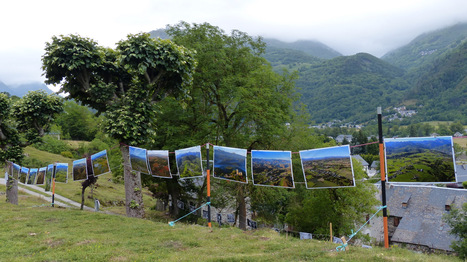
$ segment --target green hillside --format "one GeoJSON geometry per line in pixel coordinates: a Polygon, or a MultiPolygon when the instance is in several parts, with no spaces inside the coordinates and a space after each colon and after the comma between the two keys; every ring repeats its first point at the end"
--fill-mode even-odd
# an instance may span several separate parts
{"type": "Polygon", "coordinates": [[[417,37],[407,45],[390,52],[382,57],[382,59],[398,67],[409,70],[422,66],[425,64],[432,63],[438,58],[447,52],[461,45],[467,38],[467,24],[459,24],[431,32],[425,33],[417,37]]]}
{"type": "Polygon", "coordinates": [[[293,50],[300,51],[317,58],[326,59],[330,59],[343,55],[338,52],[320,42],[316,41],[305,40],[301,40],[289,43],[278,40],[277,39],[265,38],[264,41],[270,49],[271,48],[288,49],[293,50]]]}
{"type": "MultiPolygon", "coordinates": [[[[0,230],[0,252],[2,261],[175,261],[337,261],[461,261],[454,256],[421,254],[395,247],[388,250],[378,247],[367,249],[351,246],[348,252],[335,252],[338,245],[326,241],[310,240],[303,240],[279,234],[273,230],[265,229],[253,231],[242,231],[236,228],[226,227],[220,228],[216,226],[211,230],[204,226],[182,224],[180,222],[171,227],[166,223],[155,222],[148,220],[69,209],[47,207],[39,199],[21,194],[20,205],[16,206],[5,202],[5,195],[0,195],[0,219],[2,223],[0,230]]],[[[5,186],[0,186],[0,192],[5,192],[5,186]]]]}
{"type": "Polygon", "coordinates": [[[302,93],[301,102],[307,105],[313,120],[319,123],[329,121],[334,119],[363,122],[375,117],[374,116],[377,105],[385,107],[392,105],[396,105],[402,101],[403,92],[411,87],[404,79],[404,71],[385,62],[369,54],[361,53],[352,56],[340,57],[325,61],[316,65],[300,68],[299,73],[300,77],[296,83],[302,93]]]}

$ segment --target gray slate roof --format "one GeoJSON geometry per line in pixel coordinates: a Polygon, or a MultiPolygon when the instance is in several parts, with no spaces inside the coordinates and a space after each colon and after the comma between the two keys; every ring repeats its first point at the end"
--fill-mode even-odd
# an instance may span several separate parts
{"type": "Polygon", "coordinates": [[[460,208],[462,204],[467,202],[467,190],[451,189],[447,188],[424,186],[414,186],[390,185],[387,190],[388,206],[388,211],[390,216],[401,217],[400,222],[393,235],[391,241],[403,243],[407,243],[427,246],[431,248],[445,250],[452,250],[450,247],[452,241],[456,240],[454,236],[449,233],[450,227],[444,222],[442,218],[444,214],[449,213],[445,209],[445,205],[452,203],[451,208],[460,208]],[[407,206],[405,209],[401,203],[407,202],[407,206]]]}
{"type": "Polygon", "coordinates": [[[359,155],[352,155],[352,159],[353,158],[359,161],[362,165],[363,166],[365,167],[366,166],[368,167],[369,166],[368,162],[367,162],[359,155]]]}
{"type": "Polygon", "coordinates": [[[456,165],[457,181],[458,182],[462,182],[467,181],[467,165],[463,164],[465,165],[456,165]]]}

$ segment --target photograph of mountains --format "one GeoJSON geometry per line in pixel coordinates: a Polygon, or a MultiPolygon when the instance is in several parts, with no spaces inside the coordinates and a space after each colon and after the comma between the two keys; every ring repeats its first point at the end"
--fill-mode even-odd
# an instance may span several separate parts
{"type": "Polygon", "coordinates": [[[175,150],[175,154],[178,171],[180,178],[188,178],[201,177],[203,176],[201,158],[201,149],[199,145],[194,147],[186,148],[185,149],[175,150]]]}
{"type": "Polygon", "coordinates": [[[74,181],[85,180],[87,179],[87,171],[86,158],[84,158],[77,160],[73,161],[72,175],[74,181]]]}
{"type": "MultiPolygon", "coordinates": [[[[68,163],[58,163],[56,164],[55,175],[55,182],[62,183],[67,183],[68,173],[68,163]]],[[[86,175],[86,177],[85,180],[87,177],[86,175]]]]}
{"type": "Polygon", "coordinates": [[[20,183],[25,184],[29,174],[29,168],[25,167],[21,167],[19,181],[20,183]]]}
{"type": "Polygon", "coordinates": [[[47,167],[45,182],[45,191],[50,191],[51,186],[52,182],[52,177],[54,177],[54,164],[49,164],[47,167]]]}
{"type": "Polygon", "coordinates": [[[44,184],[45,179],[45,175],[47,168],[45,167],[41,167],[43,168],[40,168],[37,175],[36,182],[37,185],[41,185],[44,184]]]}
{"type": "Polygon", "coordinates": [[[295,188],[294,183],[292,170],[291,151],[280,151],[258,150],[252,150],[251,153],[253,185],[258,185],[276,187],[295,188]]]}
{"type": "Polygon", "coordinates": [[[140,172],[146,174],[150,174],[150,173],[147,161],[147,150],[142,148],[134,147],[130,146],[129,149],[129,153],[131,169],[136,172],[140,172]]]}
{"type": "Polygon", "coordinates": [[[95,176],[99,176],[110,172],[110,168],[107,156],[107,152],[108,151],[104,150],[102,151],[92,155],[91,158],[93,171],[93,175],[95,176]]]}
{"type": "Polygon", "coordinates": [[[246,161],[247,151],[246,149],[241,149],[228,147],[218,146],[214,146],[214,162],[213,177],[221,179],[231,180],[236,182],[247,183],[247,172],[246,174],[247,165],[246,161]]]}
{"type": "Polygon", "coordinates": [[[18,164],[12,163],[12,176],[14,179],[18,179],[20,171],[20,166],[18,164]]]}
{"type": "Polygon", "coordinates": [[[35,182],[38,170],[37,168],[31,168],[29,172],[28,181],[27,179],[27,184],[33,185],[34,183],[35,185],[35,182]]]}
{"type": "Polygon", "coordinates": [[[170,173],[169,164],[169,151],[165,150],[148,150],[147,152],[147,156],[150,170],[153,177],[172,178],[172,174],[170,173]]]}
{"type": "Polygon", "coordinates": [[[299,151],[307,189],[318,188],[355,187],[355,181],[354,177],[349,145],[341,146],[299,151]]]}
{"type": "Polygon", "coordinates": [[[455,182],[456,180],[453,150],[452,137],[422,137],[420,138],[392,138],[384,140],[386,154],[387,172],[388,182],[455,182]]]}

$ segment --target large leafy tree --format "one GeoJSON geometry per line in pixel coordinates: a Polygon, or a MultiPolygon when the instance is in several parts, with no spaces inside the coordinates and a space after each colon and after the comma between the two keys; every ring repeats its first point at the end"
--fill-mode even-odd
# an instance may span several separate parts
{"type": "MultiPolygon", "coordinates": [[[[193,76],[193,89],[189,99],[181,104],[173,100],[166,100],[158,118],[163,119],[164,127],[157,138],[156,146],[162,148],[173,149],[177,147],[190,146],[207,142],[212,142],[219,145],[252,149],[259,148],[265,149],[272,148],[277,139],[283,134],[292,111],[292,103],[294,99],[294,83],[295,75],[286,73],[282,75],[275,73],[269,64],[261,55],[264,51],[265,45],[261,38],[254,38],[242,32],[235,30],[228,34],[219,28],[206,23],[202,24],[191,24],[182,22],[173,26],[168,26],[167,32],[177,44],[196,50],[197,68],[193,76]]],[[[226,187],[231,187],[230,192],[234,192],[237,206],[240,228],[246,228],[246,206],[245,199],[249,189],[243,184],[232,184],[228,185],[224,183],[226,187]]]]}
{"type": "MultiPolygon", "coordinates": [[[[1,160],[8,160],[20,164],[22,159],[22,149],[29,144],[40,141],[46,132],[48,132],[56,114],[62,111],[62,99],[55,95],[49,95],[42,91],[30,91],[22,98],[14,102],[5,94],[1,93],[0,98],[0,156],[1,160]]],[[[17,181],[11,176],[7,183],[7,200],[11,203],[17,204],[17,181]]]]}
{"type": "Polygon", "coordinates": [[[101,47],[93,40],[76,35],[53,37],[51,42],[47,43],[42,60],[47,84],[61,84],[60,92],[67,92],[69,97],[93,108],[106,115],[105,129],[108,134],[119,141],[124,164],[124,175],[126,199],[126,211],[128,216],[137,217],[144,217],[141,189],[141,180],[139,174],[130,171],[128,145],[140,146],[152,141],[155,135],[156,127],[154,120],[157,102],[169,95],[185,95],[188,91],[187,87],[191,80],[191,76],[195,63],[192,52],[167,40],[155,40],[150,38],[149,34],[128,35],[128,39],[118,42],[115,49],[101,47]]]}

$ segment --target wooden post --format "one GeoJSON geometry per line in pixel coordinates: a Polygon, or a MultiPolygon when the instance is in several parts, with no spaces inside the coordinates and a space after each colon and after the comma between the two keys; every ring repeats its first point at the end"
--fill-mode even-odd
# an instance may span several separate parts
{"type": "Polygon", "coordinates": [[[52,205],[51,203],[52,207],[54,207],[54,202],[55,186],[55,178],[56,166],[54,163],[52,178],[52,205]]]}
{"type": "Polygon", "coordinates": [[[209,202],[208,207],[208,227],[211,228],[212,228],[211,221],[211,203],[210,205],[211,200],[210,183],[210,172],[209,153],[209,143],[206,144],[207,154],[207,158],[206,156],[207,162],[207,201],[209,202]]]}
{"type": "Polygon", "coordinates": [[[332,225],[332,222],[330,222],[330,241],[332,244],[333,240],[332,225]]]}
{"type": "Polygon", "coordinates": [[[348,251],[349,250],[349,246],[345,244],[347,244],[346,238],[345,240],[345,236],[344,236],[342,237],[341,238],[341,239],[343,243],[345,246],[345,251],[348,251]]]}
{"type": "Polygon", "coordinates": [[[384,147],[382,129],[382,112],[381,107],[377,107],[378,119],[379,141],[380,168],[381,180],[382,207],[383,206],[384,206],[383,211],[383,216],[384,244],[385,248],[389,248],[388,233],[387,207],[386,206],[386,187],[385,185],[386,183],[385,166],[384,147]]]}

